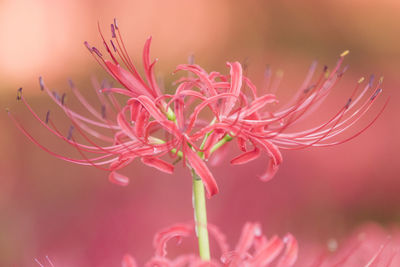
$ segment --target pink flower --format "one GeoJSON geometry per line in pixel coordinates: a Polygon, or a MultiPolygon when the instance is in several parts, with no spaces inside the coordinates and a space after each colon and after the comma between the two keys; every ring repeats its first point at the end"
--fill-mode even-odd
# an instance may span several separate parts
{"type": "Polygon", "coordinates": [[[299,257],[298,266],[318,266],[322,267],[339,266],[383,266],[392,267],[400,265],[400,234],[398,227],[390,229],[385,229],[376,224],[370,223],[358,228],[348,237],[342,242],[332,239],[328,241],[326,249],[308,252],[304,250],[299,257]]]}
{"type": "MultiPolygon", "coordinates": [[[[205,266],[252,266],[256,267],[271,266],[293,266],[297,258],[298,250],[298,245],[296,239],[289,233],[282,239],[275,235],[269,239],[262,233],[259,223],[246,223],[243,228],[241,236],[234,250],[230,250],[225,237],[216,226],[209,225],[209,231],[218,243],[221,254],[220,259],[213,259],[209,262],[205,262],[193,254],[183,255],[173,259],[167,258],[166,243],[172,239],[177,239],[179,243],[182,237],[187,237],[193,234],[194,230],[193,224],[177,224],[161,231],[156,234],[154,240],[155,255],[151,260],[146,263],[146,266],[170,267],[187,266],[196,267],[205,266]]],[[[133,257],[129,255],[125,255],[122,262],[122,267],[136,267],[137,265],[133,257]]]]}
{"type": "Polygon", "coordinates": [[[215,151],[214,160],[222,158],[221,148],[235,137],[243,153],[230,161],[234,165],[243,164],[258,158],[263,151],[269,158],[267,169],[260,177],[262,181],[267,181],[273,177],[283,160],[280,149],[298,149],[314,146],[329,146],[346,142],[357,136],[372,124],[385,108],[365,127],[352,136],[340,139],[336,139],[360,119],[369,109],[381,92],[382,79],[373,86],[373,77],[361,88],[363,80],[359,81],[349,99],[331,119],[313,128],[301,131],[290,131],[290,127],[314,111],[328,95],[331,89],[338,83],[344,71],[341,66],[346,53],[342,54],[337,64],[329,74],[326,67],[320,76],[312,83],[316,65],[313,64],[303,84],[291,102],[277,110],[271,110],[271,104],[278,102],[274,94],[259,95],[256,87],[243,73],[241,64],[237,62],[227,63],[230,72],[228,76],[217,72],[208,73],[197,64],[178,65],[176,71],[186,70],[191,74],[176,81],[177,88],[174,94],[163,94],[155,79],[154,70],[155,61],[150,61],[150,51],[151,37],[146,41],[143,52],[143,63],[146,81],[139,74],[127,53],[116,20],[111,26],[111,39],[108,44],[100,31],[106,50],[112,60],[107,60],[96,47],[92,47],[85,41],[86,46],[94,57],[115,80],[122,84],[124,88],[94,85],[101,105],[99,108],[92,106],[79,92],[71,81],[71,88],[74,94],[91,115],[85,116],[70,109],[65,100],[65,94],[59,96],[56,92],[51,92],[40,77],[40,87],[54,100],[70,119],[72,124],[67,136],[62,135],[52,120],[49,111],[44,120],[35,113],[19,91],[18,96],[38,121],[52,133],[77,149],[81,155],[81,159],[71,158],[49,150],[28,133],[18,121],[9,113],[19,129],[31,140],[44,150],[61,159],[83,165],[90,165],[110,172],[109,180],[124,187],[130,180],[118,171],[139,157],[143,163],[167,173],[173,173],[174,165],[164,160],[165,156],[169,155],[175,160],[181,160],[201,178],[210,197],[219,191],[216,181],[205,162],[215,151]],[[128,97],[127,101],[121,105],[116,99],[114,94],[121,94],[128,97]],[[78,140],[73,133],[74,128],[80,136],[78,140]],[[97,141],[110,143],[101,146],[97,141]],[[126,70],[121,66],[120,62],[126,65],[126,70]]]}
{"type": "Polygon", "coordinates": [[[283,107],[275,111],[271,111],[271,104],[278,102],[274,94],[258,95],[256,86],[246,77],[242,73],[242,68],[239,62],[227,63],[230,70],[230,75],[223,75],[217,72],[208,73],[197,65],[181,65],[176,69],[190,71],[195,74],[197,78],[182,78],[180,82],[199,89],[204,98],[202,106],[208,105],[215,115],[214,123],[203,128],[191,138],[195,138],[210,134],[208,141],[207,148],[204,153],[207,159],[211,149],[225,137],[235,137],[239,147],[243,153],[231,160],[231,164],[236,165],[243,164],[258,158],[262,151],[270,157],[266,171],[260,176],[261,180],[268,181],[274,176],[283,160],[280,149],[301,149],[313,146],[330,146],[346,142],[354,138],[371,126],[384,109],[387,103],[370,123],[355,134],[347,137],[340,137],[345,131],[356,123],[370,108],[381,92],[382,79],[374,86],[372,75],[370,81],[361,88],[364,78],[360,79],[349,98],[334,116],[325,122],[310,129],[299,131],[290,131],[291,127],[316,110],[341,78],[345,70],[340,68],[347,51],[341,55],[337,64],[329,74],[325,67],[323,73],[311,84],[316,68],[315,62],[311,67],[303,84],[290,102],[283,107]]]}

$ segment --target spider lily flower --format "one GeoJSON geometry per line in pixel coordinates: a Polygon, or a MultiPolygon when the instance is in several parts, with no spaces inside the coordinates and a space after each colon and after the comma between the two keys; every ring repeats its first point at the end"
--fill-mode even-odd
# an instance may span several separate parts
{"type": "Polygon", "coordinates": [[[400,248],[399,244],[400,238],[398,227],[393,227],[386,230],[377,224],[369,223],[358,228],[342,242],[332,239],[328,240],[326,248],[318,248],[317,251],[311,252],[303,251],[304,255],[300,255],[297,263],[301,266],[319,266],[323,267],[334,266],[385,266],[390,267],[399,266],[400,262],[400,248]]]}
{"type": "MultiPolygon", "coordinates": [[[[107,60],[96,47],[92,47],[85,41],[85,45],[98,62],[106,69],[113,78],[122,84],[123,88],[115,88],[105,84],[101,86],[94,81],[94,87],[100,103],[100,108],[96,108],[82,95],[74,84],[70,81],[70,86],[74,95],[87,110],[89,115],[84,115],[69,108],[65,100],[65,93],[61,96],[48,88],[41,77],[39,79],[40,89],[46,92],[51,99],[61,108],[72,123],[67,136],[63,135],[54,122],[49,110],[44,120],[32,108],[22,94],[22,87],[18,90],[17,99],[23,103],[33,115],[36,120],[53,134],[78,150],[82,158],[72,158],[50,150],[29,133],[10,111],[7,112],[16,125],[31,141],[50,154],[66,161],[82,165],[92,166],[110,172],[109,181],[124,186],[128,184],[129,179],[117,171],[126,166],[136,158],[140,158],[143,163],[167,173],[173,173],[174,165],[165,161],[161,157],[169,153],[174,158],[178,157],[183,159],[204,181],[209,196],[216,194],[218,190],[216,183],[211,173],[197,152],[195,144],[182,128],[183,124],[182,120],[177,120],[175,114],[181,115],[179,109],[183,108],[180,101],[176,101],[174,114],[171,108],[165,101],[169,96],[161,93],[155,79],[153,68],[156,61],[150,62],[150,51],[151,37],[146,41],[143,52],[143,63],[147,82],[141,77],[127,54],[116,20],[111,27],[112,38],[110,42],[113,52],[100,32],[111,61],[107,60]],[[114,94],[121,94],[128,97],[126,103],[120,104],[114,94]],[[118,57],[125,64],[127,71],[119,64],[118,57]],[[109,143],[108,145],[100,145],[99,141],[109,143]],[[167,137],[167,141],[155,136],[167,137]]],[[[197,121],[192,121],[191,129],[197,125],[197,121]]]]}
{"type": "Polygon", "coordinates": [[[317,64],[312,65],[302,85],[293,99],[284,107],[276,111],[271,110],[270,105],[278,101],[273,93],[259,94],[255,85],[244,74],[240,62],[227,62],[231,72],[227,75],[216,72],[208,73],[196,64],[182,64],[177,67],[175,71],[188,71],[187,77],[180,78],[174,83],[177,87],[174,94],[161,93],[160,88],[155,81],[154,68],[156,61],[151,62],[150,55],[151,37],[146,41],[143,51],[143,63],[146,81],[141,77],[127,53],[116,20],[111,26],[111,39],[108,44],[100,30],[100,34],[110,61],[98,49],[85,42],[86,47],[103,68],[116,80],[123,85],[123,88],[113,87],[106,84],[94,86],[100,104],[98,108],[88,102],[74,84],[70,82],[71,91],[88,111],[87,116],[69,108],[65,96],[52,92],[40,77],[39,86],[65,113],[73,123],[65,138],[55,124],[49,111],[44,119],[34,112],[22,94],[22,88],[18,92],[17,99],[23,102],[39,123],[55,135],[77,149],[82,158],[67,157],[46,148],[27,131],[9,111],[9,116],[26,136],[44,150],[57,157],[67,161],[83,165],[90,165],[109,172],[109,181],[124,186],[129,182],[129,178],[118,171],[139,157],[143,163],[166,173],[173,173],[174,165],[164,160],[164,156],[171,156],[174,161],[180,160],[201,178],[209,198],[219,192],[215,178],[205,163],[213,153],[215,158],[222,158],[222,147],[234,137],[243,153],[231,160],[232,165],[244,164],[257,158],[263,153],[269,156],[267,170],[259,177],[264,181],[268,181],[274,176],[283,160],[280,149],[298,149],[314,146],[329,146],[346,142],[357,136],[372,124],[381,113],[384,107],[368,125],[353,136],[340,139],[335,139],[357,122],[370,108],[381,93],[382,79],[374,85],[373,78],[361,88],[363,81],[359,81],[349,99],[331,119],[313,128],[297,132],[290,131],[291,126],[299,122],[318,107],[327,96],[343,75],[345,68],[341,68],[345,53],[341,55],[336,65],[329,74],[326,67],[322,74],[312,83],[317,64]],[[125,103],[119,103],[114,94],[120,94],[128,97],[125,103]],[[98,141],[109,143],[101,146],[98,141]]]}
{"type": "MultiPolygon", "coordinates": [[[[243,74],[241,64],[237,62],[227,63],[231,73],[227,76],[217,72],[208,73],[198,65],[179,65],[176,70],[184,70],[196,75],[196,77],[183,78],[178,81],[190,88],[191,92],[177,90],[175,98],[184,95],[202,97],[203,102],[197,107],[209,107],[215,116],[211,123],[192,136],[193,139],[202,138],[206,133],[208,136],[207,143],[203,151],[205,160],[220,144],[235,137],[239,147],[243,153],[231,160],[231,164],[236,165],[243,164],[258,158],[263,151],[270,158],[266,171],[259,177],[264,181],[268,181],[275,175],[282,160],[280,149],[294,150],[312,147],[332,146],[346,142],[356,137],[372,125],[386,107],[387,101],[382,108],[371,122],[352,136],[342,137],[344,133],[364,116],[382,92],[382,77],[375,85],[373,75],[368,82],[364,82],[364,77],[359,80],[349,98],[333,116],[325,122],[312,128],[300,131],[292,131],[291,127],[300,122],[318,108],[341,78],[347,67],[341,67],[345,56],[349,51],[342,53],[336,65],[331,72],[325,67],[322,73],[312,83],[316,69],[316,62],[312,65],[302,85],[291,101],[280,109],[272,111],[271,104],[278,102],[274,94],[268,93],[259,96],[256,86],[243,74]],[[196,95],[193,91],[197,89],[200,96],[196,95]],[[249,89],[246,93],[245,87],[249,89]]],[[[198,115],[193,113],[192,118],[198,115]]]]}
{"type": "MultiPolygon", "coordinates": [[[[155,250],[155,256],[144,266],[158,266],[169,267],[190,266],[194,267],[207,266],[212,266],[216,267],[223,266],[252,266],[256,267],[271,266],[293,266],[297,259],[298,251],[298,244],[295,238],[290,234],[286,234],[284,238],[280,238],[276,235],[268,239],[262,232],[259,223],[245,223],[239,240],[234,250],[230,250],[229,246],[223,233],[214,225],[209,225],[209,231],[218,244],[221,255],[220,259],[212,259],[206,262],[202,260],[193,254],[182,255],[174,259],[169,259],[167,256],[166,244],[172,239],[177,239],[179,243],[183,237],[188,237],[192,235],[194,231],[192,224],[177,224],[161,231],[156,234],[153,243],[155,250]]],[[[122,264],[123,267],[136,267],[137,264],[133,257],[128,254],[123,257],[122,264]]]]}

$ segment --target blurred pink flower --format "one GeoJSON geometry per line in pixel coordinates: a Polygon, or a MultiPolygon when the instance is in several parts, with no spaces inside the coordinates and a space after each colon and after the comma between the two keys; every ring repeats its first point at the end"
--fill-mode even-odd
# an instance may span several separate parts
{"type": "MultiPolygon", "coordinates": [[[[129,178],[117,172],[136,158],[140,158],[143,163],[167,173],[173,173],[174,165],[160,158],[167,154],[182,161],[195,171],[203,181],[209,197],[218,193],[218,186],[211,172],[205,163],[213,153],[235,137],[243,153],[230,161],[233,165],[243,164],[258,158],[262,152],[269,156],[267,170],[259,177],[265,182],[273,177],[283,160],[280,149],[299,149],[314,146],[331,146],[351,140],[373,124],[383,110],[386,104],[369,124],[350,137],[335,139],[359,120],[369,109],[381,92],[382,79],[374,86],[372,76],[368,83],[360,89],[363,79],[359,81],[349,99],[332,118],[313,128],[301,131],[290,131],[290,127],[315,111],[341,78],[345,70],[340,68],[347,51],[341,55],[336,65],[330,73],[325,67],[322,74],[312,83],[317,64],[312,65],[302,85],[291,101],[283,107],[274,111],[270,104],[278,102],[274,95],[270,93],[259,96],[256,87],[243,73],[241,64],[237,62],[227,62],[231,74],[226,75],[216,72],[208,73],[198,65],[192,64],[179,65],[176,70],[189,71],[189,75],[176,81],[177,88],[174,94],[162,93],[156,81],[153,68],[156,61],[150,62],[150,38],[146,41],[143,52],[143,64],[147,82],[140,76],[126,50],[116,20],[111,26],[112,39],[108,44],[100,32],[111,61],[107,60],[96,47],[85,44],[94,57],[124,88],[94,85],[102,108],[95,108],[83,97],[71,81],[71,90],[89,112],[92,118],[80,114],[67,107],[64,93],[61,97],[56,92],[51,92],[40,77],[40,85],[73,122],[67,137],[63,136],[52,121],[48,113],[45,120],[41,119],[28,104],[19,90],[18,96],[41,124],[58,137],[76,148],[81,155],[81,159],[70,158],[51,151],[35,140],[10,113],[10,116],[25,135],[44,150],[61,159],[83,165],[91,165],[110,172],[109,180],[120,185],[128,185],[129,178]],[[122,106],[116,99],[114,94],[126,95],[128,99],[122,106]],[[72,135],[75,128],[87,144],[80,142],[72,135]],[[99,145],[88,136],[90,136],[110,145],[99,145]],[[87,157],[86,152],[99,156],[87,157]],[[112,134],[103,134],[107,130],[112,134]],[[122,68],[121,61],[127,69],[122,68]],[[371,88],[372,92],[366,96],[371,88]]],[[[214,157],[214,161],[221,159],[223,154],[219,150],[214,157]]]]}
{"type": "Polygon", "coordinates": [[[391,267],[400,266],[400,232],[398,227],[387,230],[376,224],[370,223],[360,227],[344,241],[339,244],[336,240],[332,239],[328,241],[328,250],[324,249],[310,252],[302,252],[299,257],[298,266],[304,266],[320,267],[341,266],[348,267],[355,266],[382,266],[391,267]]]}
{"type": "MultiPolygon", "coordinates": [[[[246,223],[243,229],[239,240],[234,250],[230,250],[225,237],[216,226],[209,225],[209,230],[217,242],[222,256],[218,259],[213,259],[209,262],[202,261],[197,255],[193,254],[182,255],[172,260],[167,258],[166,243],[172,239],[176,239],[181,243],[181,238],[190,236],[194,231],[192,224],[177,224],[161,231],[156,234],[154,240],[155,255],[145,266],[171,267],[186,266],[196,267],[205,266],[251,266],[258,267],[274,265],[275,266],[291,266],[296,262],[298,251],[298,245],[296,239],[289,233],[282,239],[276,236],[269,239],[262,233],[259,223],[246,223]]],[[[125,255],[122,262],[122,267],[134,267],[138,266],[133,257],[129,255],[125,255]]]]}

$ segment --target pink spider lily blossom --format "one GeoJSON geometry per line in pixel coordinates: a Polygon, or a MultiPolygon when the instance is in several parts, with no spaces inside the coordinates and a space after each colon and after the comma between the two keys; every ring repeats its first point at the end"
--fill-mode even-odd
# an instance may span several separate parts
{"type": "Polygon", "coordinates": [[[208,73],[197,65],[184,65],[178,66],[178,70],[186,70],[196,74],[197,78],[182,78],[180,82],[199,88],[205,98],[201,106],[210,105],[215,115],[213,123],[203,128],[192,137],[194,138],[209,134],[207,148],[204,153],[206,159],[209,154],[210,150],[224,138],[229,137],[236,137],[239,148],[244,152],[230,161],[234,165],[244,164],[257,158],[264,152],[270,157],[266,171],[259,177],[264,181],[268,181],[273,177],[282,161],[282,156],[279,149],[300,149],[312,146],[331,146],[346,142],[354,138],[371,126],[385,108],[387,102],[370,123],[354,135],[340,139],[336,138],[356,123],[370,108],[381,92],[382,78],[374,87],[372,75],[369,82],[360,88],[365,78],[360,79],[350,97],[334,116],[325,122],[313,128],[301,131],[290,132],[290,127],[303,119],[315,110],[328,95],[333,87],[339,82],[345,70],[341,68],[344,57],[347,53],[343,53],[330,75],[325,68],[322,74],[316,79],[315,83],[311,83],[317,64],[312,65],[303,84],[294,97],[286,106],[274,112],[270,111],[270,104],[278,102],[274,94],[257,95],[257,89],[248,78],[243,75],[241,66],[239,62],[227,63],[230,68],[230,75],[223,75],[216,72],[208,73]],[[244,89],[246,85],[250,92],[247,96],[244,89]],[[372,91],[368,96],[368,91],[372,91]]]}
{"type": "MultiPolygon", "coordinates": [[[[223,233],[214,225],[209,225],[209,231],[218,244],[221,254],[220,258],[205,262],[193,254],[183,255],[173,259],[168,259],[166,248],[167,242],[172,239],[176,239],[181,242],[182,237],[187,237],[193,234],[195,227],[191,224],[177,224],[161,231],[156,234],[153,243],[155,250],[155,256],[144,265],[148,267],[154,266],[163,267],[179,267],[188,266],[192,267],[211,266],[217,267],[221,266],[252,266],[256,267],[271,266],[292,266],[296,261],[298,253],[298,245],[296,239],[290,234],[286,234],[284,238],[280,238],[276,236],[269,238],[262,234],[260,223],[245,223],[239,240],[234,250],[230,250],[223,233]]],[[[127,254],[122,261],[122,267],[134,267],[138,266],[133,257],[127,254]]]]}
{"type": "Polygon", "coordinates": [[[109,180],[120,185],[128,185],[129,179],[118,171],[139,157],[143,163],[167,173],[173,173],[174,165],[161,158],[168,155],[178,160],[182,159],[184,164],[190,167],[203,181],[208,197],[215,195],[219,190],[214,177],[205,163],[215,151],[214,160],[222,157],[222,147],[234,137],[243,153],[230,161],[234,165],[243,164],[258,158],[263,151],[270,159],[266,171],[259,177],[266,182],[273,177],[282,161],[281,149],[298,149],[314,146],[330,146],[346,142],[357,136],[370,126],[379,117],[385,106],[368,125],[352,136],[340,139],[336,138],[357,122],[370,108],[381,93],[382,79],[375,86],[372,78],[362,89],[363,80],[359,81],[349,99],[332,118],[313,128],[302,131],[290,132],[290,127],[314,111],[329,94],[331,90],[340,80],[344,71],[341,67],[345,54],[341,55],[336,65],[329,74],[326,67],[322,74],[312,83],[317,64],[312,65],[302,85],[293,99],[284,107],[276,111],[271,111],[270,105],[278,101],[273,93],[259,95],[256,87],[244,74],[240,62],[227,62],[230,72],[227,76],[217,72],[208,73],[198,65],[192,64],[179,65],[175,71],[186,71],[190,74],[176,81],[176,90],[174,94],[163,94],[156,82],[154,71],[155,61],[150,61],[150,49],[151,37],[146,41],[143,52],[143,63],[146,81],[141,77],[127,53],[116,20],[111,26],[112,39],[108,44],[100,31],[106,50],[111,60],[107,60],[96,47],[92,47],[85,41],[86,46],[94,57],[115,80],[122,84],[124,88],[105,86],[94,86],[102,108],[95,108],[81,94],[71,82],[72,91],[88,111],[91,117],[83,115],[70,109],[65,101],[65,94],[61,96],[49,90],[40,77],[40,86],[59,106],[71,120],[72,126],[67,136],[63,136],[53,122],[48,112],[44,121],[32,109],[19,91],[18,96],[41,124],[58,137],[76,148],[83,157],[80,159],[70,158],[51,151],[45,147],[26,131],[20,123],[9,113],[21,131],[36,144],[51,154],[64,160],[83,165],[91,165],[110,172],[109,180]],[[121,94],[129,98],[122,106],[116,99],[115,94],[121,94]],[[82,143],[72,134],[75,129],[87,143],[82,143]],[[93,138],[110,145],[99,145],[93,138]],[[112,136],[105,134],[98,128],[111,132],[112,136]],[[88,152],[97,156],[87,156],[88,152]],[[120,63],[125,64],[126,70],[120,63]]]}
{"type": "Polygon", "coordinates": [[[320,252],[305,253],[299,257],[297,264],[300,266],[316,266],[320,267],[341,266],[363,266],[367,267],[374,266],[381,266],[394,267],[400,265],[400,233],[398,227],[395,227],[391,229],[385,229],[376,224],[370,223],[360,227],[342,242],[338,242],[334,239],[329,240],[327,244],[328,249],[319,249],[320,252]]]}

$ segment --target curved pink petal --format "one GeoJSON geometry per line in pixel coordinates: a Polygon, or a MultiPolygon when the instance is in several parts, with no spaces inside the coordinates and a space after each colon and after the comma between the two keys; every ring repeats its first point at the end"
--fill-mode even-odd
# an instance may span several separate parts
{"type": "Polygon", "coordinates": [[[292,234],[288,233],[283,239],[284,243],[286,244],[286,248],[277,265],[277,267],[288,267],[293,266],[297,259],[298,255],[298,243],[294,236],[292,234]]]}
{"type": "Polygon", "coordinates": [[[109,181],[115,184],[122,186],[127,186],[129,183],[129,178],[123,175],[116,172],[117,171],[112,171],[109,175],[109,181]]]}
{"type": "Polygon", "coordinates": [[[170,239],[175,238],[180,238],[189,236],[193,230],[193,226],[192,225],[184,224],[177,224],[173,226],[162,230],[156,234],[153,243],[153,245],[156,250],[156,256],[160,257],[164,257],[167,255],[166,246],[167,243],[170,239]]]}
{"type": "Polygon", "coordinates": [[[279,165],[276,165],[271,158],[268,162],[266,171],[261,175],[259,177],[261,181],[266,182],[270,180],[274,177],[277,172],[279,168],[279,165]]]}
{"type": "Polygon", "coordinates": [[[202,180],[205,187],[207,193],[207,197],[209,198],[218,193],[219,191],[218,187],[214,178],[212,174],[202,159],[190,148],[186,145],[185,152],[186,157],[189,162],[191,167],[193,168],[196,173],[202,180]]]}
{"type": "Polygon", "coordinates": [[[283,159],[278,147],[274,144],[268,140],[264,139],[252,139],[254,142],[260,144],[263,149],[267,152],[270,157],[270,159],[267,166],[267,169],[264,174],[261,175],[260,178],[263,181],[268,181],[273,178],[273,177],[276,173],[278,170],[280,164],[282,163],[283,159]]]}
{"type": "Polygon", "coordinates": [[[153,96],[156,97],[161,95],[161,92],[154,76],[153,67],[157,60],[156,60],[152,63],[150,63],[150,49],[152,37],[151,36],[146,40],[145,45],[143,51],[143,63],[145,71],[146,78],[148,82],[151,86],[153,96]]]}
{"type": "Polygon", "coordinates": [[[261,231],[260,226],[258,223],[253,223],[247,222],[243,227],[239,242],[237,244],[235,251],[237,253],[237,257],[241,258],[245,257],[246,253],[251,247],[253,244],[255,236],[261,235],[261,231]]]}
{"type": "Polygon", "coordinates": [[[256,147],[251,151],[245,152],[231,160],[230,164],[231,163],[233,165],[239,165],[244,164],[256,159],[260,156],[260,150],[256,147]]]}
{"type": "Polygon", "coordinates": [[[117,160],[111,163],[110,165],[110,169],[113,171],[123,168],[129,164],[133,161],[135,157],[129,157],[131,158],[126,158],[117,160]]]}
{"type": "Polygon", "coordinates": [[[266,245],[258,250],[255,254],[254,258],[251,260],[252,266],[260,266],[258,267],[266,266],[277,258],[281,252],[284,246],[284,244],[282,240],[275,236],[276,237],[272,237],[266,245]]]}
{"type": "Polygon", "coordinates": [[[230,63],[228,61],[227,65],[231,67],[230,72],[231,80],[229,92],[230,93],[237,97],[235,98],[231,97],[226,100],[222,113],[222,115],[223,115],[227,116],[230,112],[234,106],[236,101],[239,96],[242,85],[242,68],[240,62],[236,62],[230,63]]]}
{"type": "Polygon", "coordinates": [[[105,63],[107,68],[112,74],[116,80],[117,80],[129,90],[138,96],[141,95],[146,95],[150,97],[152,97],[145,85],[142,83],[135,77],[129,72],[127,71],[119,65],[115,65],[115,64],[109,61],[105,60],[105,63]]]}
{"type": "Polygon", "coordinates": [[[207,74],[202,68],[197,65],[192,65],[182,64],[177,66],[176,70],[184,70],[192,72],[197,75],[200,79],[206,86],[207,92],[209,96],[213,96],[217,95],[217,93],[214,87],[212,82],[209,78],[207,74]]]}
{"type": "Polygon", "coordinates": [[[135,260],[131,255],[127,254],[125,254],[122,261],[122,267],[137,267],[137,264],[135,260]]]}
{"type": "Polygon", "coordinates": [[[163,172],[170,174],[172,174],[174,170],[174,165],[173,165],[158,158],[154,157],[143,157],[141,160],[143,163],[149,166],[157,169],[163,172]]]}
{"type": "Polygon", "coordinates": [[[181,135],[180,131],[178,130],[176,126],[173,122],[168,120],[166,116],[158,109],[154,102],[149,97],[145,96],[139,96],[138,98],[139,102],[143,105],[153,118],[157,121],[162,125],[163,125],[166,130],[173,134],[175,134],[179,136],[181,135]]]}

